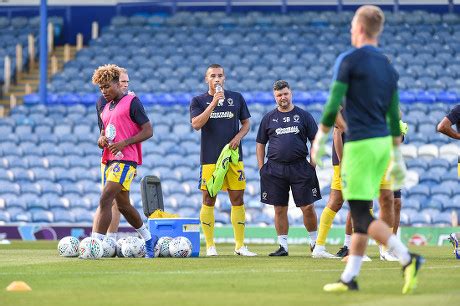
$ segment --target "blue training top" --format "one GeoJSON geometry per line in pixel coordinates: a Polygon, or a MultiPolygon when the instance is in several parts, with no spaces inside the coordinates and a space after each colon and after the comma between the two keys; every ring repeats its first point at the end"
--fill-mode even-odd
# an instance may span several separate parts
{"type": "Polygon", "coordinates": [[[333,82],[338,81],[348,85],[344,107],[344,118],[347,123],[348,129],[346,135],[346,140],[351,141],[371,138],[388,136],[390,134],[387,126],[386,115],[389,110],[393,95],[397,90],[398,74],[390,62],[388,57],[384,55],[380,49],[370,45],[366,45],[358,49],[352,49],[339,55],[336,61],[334,68],[333,82]]]}
{"type": "Polygon", "coordinates": [[[267,159],[282,163],[294,163],[300,160],[305,160],[308,155],[308,149],[306,144],[307,140],[313,141],[318,129],[316,122],[310,113],[296,106],[289,112],[281,112],[277,109],[272,110],[263,117],[260,124],[256,141],[262,144],[268,143],[267,159]]]}
{"type": "MultiPolygon", "coordinates": [[[[225,99],[222,105],[218,104],[213,111],[208,121],[201,129],[201,164],[215,164],[224,146],[229,143],[240,130],[240,120],[244,120],[251,117],[245,100],[240,93],[232,91],[224,90],[225,99]]],[[[200,115],[208,106],[214,98],[207,92],[199,96],[193,98],[190,105],[190,119],[200,115]]],[[[239,150],[239,160],[242,161],[242,146],[240,143],[239,150]]]]}

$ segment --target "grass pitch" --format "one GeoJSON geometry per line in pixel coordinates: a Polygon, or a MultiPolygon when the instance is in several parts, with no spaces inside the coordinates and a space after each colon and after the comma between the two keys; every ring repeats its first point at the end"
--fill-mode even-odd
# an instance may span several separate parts
{"type": "MultiPolygon", "coordinates": [[[[333,294],[321,291],[324,284],[338,279],[345,263],[331,259],[312,259],[306,246],[290,245],[290,256],[278,258],[267,257],[268,253],[276,249],[276,245],[250,245],[251,250],[259,253],[259,257],[245,258],[232,255],[232,245],[217,245],[220,257],[179,259],[168,258],[142,259],[115,258],[96,260],[83,260],[59,257],[56,250],[57,242],[14,242],[10,245],[0,245],[0,306],[37,305],[41,306],[54,305],[77,306],[96,305],[197,305],[201,306],[214,305],[322,305],[437,305],[460,305],[460,260],[455,260],[450,247],[418,247],[411,250],[424,254],[426,260],[419,277],[419,286],[415,294],[408,296],[401,295],[402,279],[400,264],[392,262],[380,262],[376,245],[370,248],[367,253],[374,261],[364,264],[359,280],[360,292],[333,294]],[[26,281],[34,289],[29,292],[8,292],[4,289],[14,280],[26,281]]],[[[338,246],[328,246],[331,252],[336,251],[338,246]]]]}

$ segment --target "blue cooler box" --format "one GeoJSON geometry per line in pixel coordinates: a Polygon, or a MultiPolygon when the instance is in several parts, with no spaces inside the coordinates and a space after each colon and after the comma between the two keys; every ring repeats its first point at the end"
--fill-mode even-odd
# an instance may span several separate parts
{"type": "Polygon", "coordinates": [[[164,236],[168,236],[174,238],[179,236],[183,236],[189,239],[192,244],[192,257],[198,257],[200,249],[200,222],[198,218],[161,218],[157,219],[151,218],[153,219],[148,219],[149,229],[152,235],[155,235],[159,238],[164,236]]]}

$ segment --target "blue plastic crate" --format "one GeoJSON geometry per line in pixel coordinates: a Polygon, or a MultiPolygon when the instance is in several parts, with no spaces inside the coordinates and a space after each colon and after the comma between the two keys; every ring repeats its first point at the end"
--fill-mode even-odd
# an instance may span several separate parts
{"type": "Polygon", "coordinates": [[[164,236],[168,236],[173,238],[183,236],[189,239],[192,244],[192,257],[198,257],[200,249],[200,222],[198,218],[165,218],[161,219],[148,219],[149,229],[152,235],[155,235],[159,238],[164,236]]]}

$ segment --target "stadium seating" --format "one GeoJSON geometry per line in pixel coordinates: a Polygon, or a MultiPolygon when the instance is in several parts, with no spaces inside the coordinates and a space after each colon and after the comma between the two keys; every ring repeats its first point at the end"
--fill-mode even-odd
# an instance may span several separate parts
{"type": "MultiPolygon", "coordinates": [[[[22,60],[23,64],[27,64],[29,59],[29,53],[26,52],[28,44],[28,35],[32,34],[35,38],[34,42],[35,46],[35,58],[38,53],[38,37],[40,17],[36,17],[28,18],[20,16],[9,18],[1,15],[0,20],[0,72],[0,84],[4,84],[4,61],[6,56],[10,56],[11,62],[12,75],[14,78],[16,71],[19,67],[16,67],[16,45],[19,44],[23,47],[22,60]]],[[[53,23],[55,30],[54,34],[56,38],[60,36],[63,26],[63,19],[55,16],[50,16],[47,21],[53,23]]]]}
{"type": "MultiPolygon", "coordinates": [[[[157,103],[183,102],[188,103],[190,94],[205,90],[205,84],[201,80],[204,69],[211,62],[221,63],[228,71],[227,81],[230,88],[248,93],[248,101],[252,101],[252,93],[256,93],[260,102],[272,103],[272,97],[260,93],[270,91],[273,80],[285,77],[299,94],[299,99],[319,102],[324,101],[332,73],[333,62],[337,55],[347,49],[349,44],[349,12],[293,12],[288,15],[255,12],[237,13],[227,16],[221,12],[181,12],[173,16],[114,16],[111,25],[103,29],[100,38],[91,41],[89,47],[78,52],[75,60],[67,63],[63,71],[54,76],[49,86],[50,94],[49,103],[72,103],[76,101],[93,104],[95,99],[90,96],[96,92],[90,81],[94,67],[111,61],[127,68],[131,72],[131,83],[146,104],[157,103]],[[201,44],[199,49],[188,47],[202,41],[212,41],[214,44],[201,44]],[[117,28],[122,24],[124,31],[120,36],[117,28]],[[118,52],[121,45],[124,51],[122,55],[118,52]],[[117,37],[117,46],[111,43],[117,37]],[[208,22],[215,26],[209,28],[208,22]]],[[[387,24],[381,39],[382,48],[394,62],[400,74],[401,99],[405,102],[455,102],[459,100],[456,80],[460,58],[458,43],[459,28],[451,14],[438,14],[421,11],[394,13],[386,12],[387,24]]],[[[412,120],[427,118],[425,109],[413,115],[412,120]]],[[[25,98],[26,103],[39,103],[35,94],[25,98]]],[[[419,131],[432,128],[426,125],[419,131]]],[[[414,126],[414,130],[419,130],[418,126],[414,126]]]]}
{"type": "MultiPolygon", "coordinates": [[[[199,175],[200,135],[191,129],[188,106],[192,96],[207,89],[202,76],[207,65],[216,62],[226,67],[227,88],[242,92],[251,112],[251,130],[242,142],[247,182],[246,200],[248,223],[256,225],[273,225],[273,212],[260,202],[260,188],[255,152],[255,137],[262,116],[274,107],[271,87],[275,79],[288,79],[293,89],[295,103],[308,110],[318,122],[327,98],[335,57],[349,47],[349,24],[351,12],[294,12],[287,15],[260,12],[236,13],[228,16],[220,12],[180,12],[173,16],[162,15],[122,16],[113,17],[111,25],[102,29],[102,35],[76,54],[75,60],[66,63],[63,71],[53,76],[48,86],[50,98],[42,105],[37,93],[25,96],[24,105],[12,109],[9,117],[0,119],[0,201],[6,209],[0,215],[0,222],[90,222],[98,202],[100,190],[100,151],[95,143],[99,133],[94,105],[98,97],[97,88],[91,84],[91,76],[96,66],[111,62],[127,68],[130,74],[130,85],[142,101],[153,124],[155,136],[143,144],[144,160],[131,189],[131,201],[137,209],[141,208],[139,181],[144,175],[153,174],[161,177],[166,209],[186,217],[199,215],[202,194],[197,190],[199,175]],[[198,41],[201,47],[191,49],[198,41]]],[[[436,133],[435,126],[460,98],[458,78],[460,69],[460,18],[456,15],[415,11],[386,14],[387,24],[381,39],[382,47],[399,71],[403,119],[410,124],[403,151],[409,169],[407,184],[404,191],[401,225],[447,225],[450,212],[460,213],[460,195],[454,186],[458,183],[456,168],[459,146],[454,140],[436,133]]],[[[326,204],[330,189],[331,167],[318,171],[323,199],[316,203],[318,216],[326,204]]],[[[224,194],[216,203],[216,223],[229,224],[230,203],[224,194]]],[[[0,17],[0,29],[4,23],[13,28],[25,23],[22,19],[6,21],[0,17]]],[[[346,207],[334,220],[334,225],[344,225],[346,218],[346,207]]],[[[297,210],[289,216],[293,224],[302,224],[297,210]]]]}
{"type": "MultiPolygon", "coordinates": [[[[58,223],[75,222],[91,222],[93,213],[98,204],[100,191],[100,152],[95,143],[98,136],[98,131],[94,107],[78,105],[33,105],[14,108],[11,116],[0,120],[0,126],[9,126],[9,121],[22,122],[29,120],[27,131],[32,138],[23,142],[17,137],[5,138],[0,145],[3,154],[0,163],[0,201],[6,210],[0,215],[0,222],[54,222],[58,223]],[[46,130],[44,135],[43,123],[51,120],[58,113],[61,121],[67,123],[61,127],[46,130]],[[41,114],[44,119],[37,122],[30,120],[30,114],[41,114]],[[86,123],[82,125],[81,118],[85,118],[86,123]]],[[[139,181],[142,176],[149,174],[158,175],[162,180],[166,210],[185,216],[198,216],[201,203],[201,194],[197,189],[199,178],[199,158],[200,150],[199,133],[191,130],[187,110],[184,106],[164,105],[145,106],[154,126],[155,136],[144,144],[144,163],[139,169],[131,190],[131,200],[137,209],[141,209],[139,181]]],[[[424,144],[413,145],[413,137],[408,135],[405,153],[409,170],[408,189],[404,190],[402,221],[403,225],[446,225],[451,211],[460,212],[460,193],[457,187],[456,158],[459,148],[453,143],[436,146],[429,143],[430,137],[437,134],[432,130],[419,140],[424,144]]],[[[244,158],[246,167],[247,189],[245,196],[248,214],[248,223],[256,225],[272,225],[273,217],[260,202],[260,189],[255,153],[255,136],[261,117],[274,106],[251,102],[249,106],[253,121],[251,131],[243,142],[244,158]]],[[[331,168],[318,171],[323,199],[316,203],[318,216],[326,204],[329,192],[331,168]]],[[[216,220],[222,224],[229,224],[230,202],[224,193],[216,203],[216,220]]],[[[421,111],[431,113],[431,106],[436,110],[449,108],[446,104],[415,104],[409,108],[405,103],[401,106],[409,113],[421,111]]],[[[314,114],[322,110],[322,104],[297,104],[314,114]]],[[[334,225],[343,225],[346,220],[346,208],[334,221],[334,225]]],[[[289,216],[293,224],[302,224],[297,211],[289,216]]]]}

